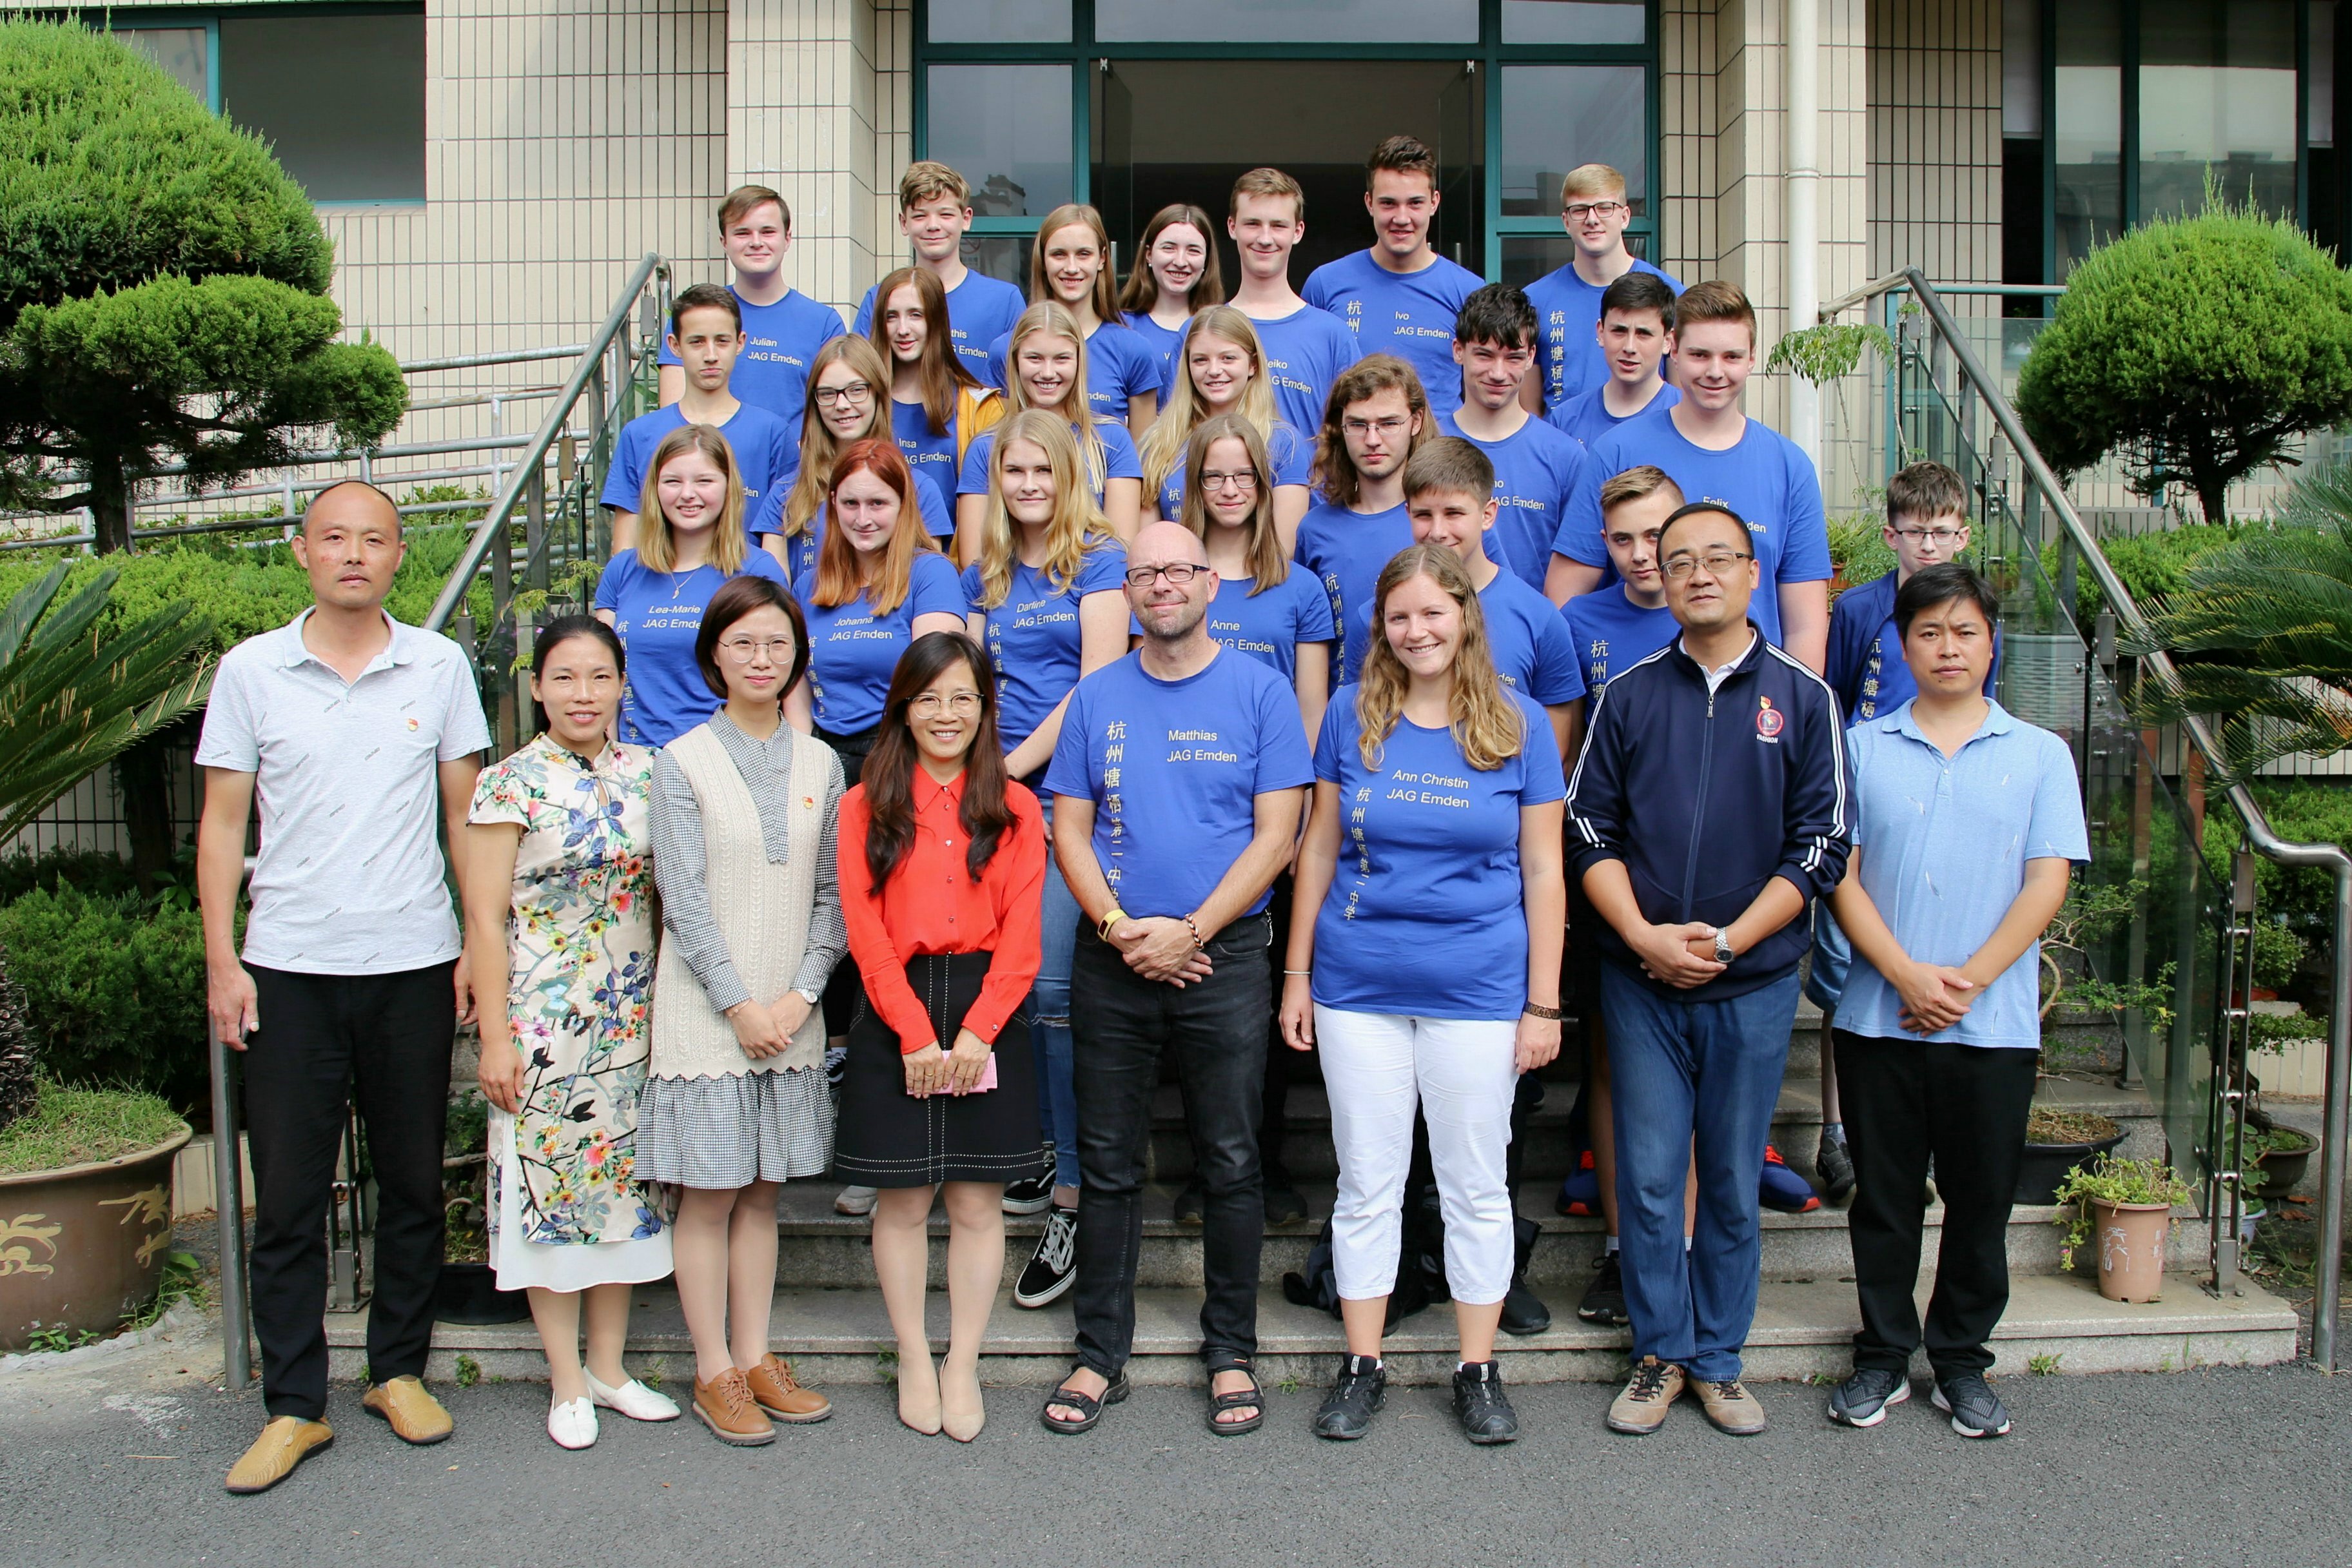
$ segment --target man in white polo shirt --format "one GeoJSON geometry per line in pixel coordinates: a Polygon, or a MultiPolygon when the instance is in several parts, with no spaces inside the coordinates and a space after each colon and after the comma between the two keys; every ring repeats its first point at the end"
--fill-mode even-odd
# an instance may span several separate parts
{"type": "Polygon", "coordinates": [[[450,1417],[423,1385],[444,1237],[440,1172],[454,1027],[474,1009],[436,826],[436,808],[458,847],[488,732],[470,662],[450,639],[393,621],[382,608],[404,548],[392,500],[368,483],[343,481],[313,500],[292,547],[310,575],[315,605],[287,626],[247,639],[222,658],[194,759],[206,773],[197,857],[213,1028],[246,1056],[244,1100],[257,1191],[249,1278],[269,1424],[226,1479],[231,1492],[264,1491],[327,1441],[328,1349],[320,1314],[328,1283],[324,1228],[341,1132],[353,1098],[366,1127],[378,1199],[365,1405],[412,1444],[448,1436],[450,1417]],[[259,850],[241,961],[234,924],[249,815],[259,801],[259,850]]]}

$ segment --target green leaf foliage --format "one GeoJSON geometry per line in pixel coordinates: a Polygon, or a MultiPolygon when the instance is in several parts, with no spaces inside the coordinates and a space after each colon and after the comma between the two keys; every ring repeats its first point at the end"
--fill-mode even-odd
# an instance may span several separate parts
{"type": "MultiPolygon", "coordinates": [[[[2273,829],[2286,841],[2352,846],[2352,789],[2339,784],[2313,781],[2256,780],[2250,788],[2273,829]]],[[[2287,867],[2256,857],[2256,910],[2264,921],[2275,918],[2319,949],[2324,959],[2332,944],[2334,895],[2332,877],[2322,868],[2287,867]]],[[[2202,836],[2208,861],[2225,876],[2240,840],[2242,825],[2223,795],[2210,792],[2202,836]]]]}
{"type": "Polygon", "coordinates": [[[2229,209],[2209,196],[2208,209],[2195,216],[2157,219],[2095,250],[2071,275],[2050,327],[2037,338],[2021,375],[2015,401],[2034,443],[2063,476],[2117,453],[2143,495],[2184,484],[2200,498],[2207,521],[2221,521],[2227,484],[2253,470],[2285,460],[2296,437],[2352,418],[2352,279],[2291,222],[2229,209]]]}
{"type": "Polygon", "coordinates": [[[0,1133],[0,1175],[58,1168],[111,1159],[157,1147],[181,1133],[186,1123],[160,1096],[136,1090],[68,1087],[52,1082],[40,1085],[36,1109],[0,1133]]]}
{"type": "Polygon", "coordinates": [[[149,1090],[183,1108],[198,1104],[207,1092],[205,962],[200,915],[194,910],[154,904],[135,895],[105,897],[63,884],[34,890],[0,908],[0,942],[27,1001],[26,1019],[45,1076],[57,1081],[133,1087],[149,1090]]]}

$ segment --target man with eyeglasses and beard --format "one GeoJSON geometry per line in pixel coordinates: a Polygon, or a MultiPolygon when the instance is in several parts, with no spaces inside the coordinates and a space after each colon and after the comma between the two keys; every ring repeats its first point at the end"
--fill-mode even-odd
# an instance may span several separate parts
{"type": "Polygon", "coordinates": [[[1782,1080],[1807,936],[1804,911],[1842,879],[1851,837],[1851,783],[1837,702],[1825,681],[1769,640],[1748,614],[1759,575],[1747,523],[1718,502],[1685,505],[1665,520],[1657,544],[1668,605],[1682,631],[1675,642],[1611,678],[1592,709],[1590,737],[1570,784],[1568,843],[1575,874],[1600,919],[1601,1005],[1611,1049],[1619,1225],[1634,1369],[1607,1418],[1612,1430],[1638,1436],[1656,1430],[1675,1399],[1694,1387],[1712,1424],[1733,1436],[1762,1432],[1765,1413],[1740,1381],[1740,1352],[1754,1313],[1761,1256],[1757,1173],[1782,1080]],[[1696,1160],[1696,1219],[1687,1251],[1683,1242],[1685,1173],[1696,1160]]]}
{"type": "Polygon", "coordinates": [[[1264,1420],[1263,1394],[1252,1372],[1264,1211],[1257,1132],[1270,1007],[1268,888],[1290,858],[1312,765],[1296,696],[1272,667],[1214,642],[1204,621],[1220,584],[1202,540],[1179,523],[1157,522],[1141,529],[1129,550],[1125,593],[1142,637],[1138,649],[1081,680],[1071,694],[1045,787],[1056,798],[1052,825],[1055,858],[1082,913],[1071,984],[1081,1185],[1075,1300],[1078,1364],[1044,1406],[1043,1424],[1060,1434],[1085,1432],[1128,1393],[1141,1227],[1140,1196],[1161,1054],[1177,1058],[1187,1126],[1204,1188],[1202,1358],[1211,1377],[1210,1429],[1223,1436],[1255,1430],[1264,1420]]]}

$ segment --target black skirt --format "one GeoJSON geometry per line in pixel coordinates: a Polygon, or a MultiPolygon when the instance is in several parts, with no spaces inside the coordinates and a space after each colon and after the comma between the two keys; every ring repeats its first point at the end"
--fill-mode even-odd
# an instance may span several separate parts
{"type": "MultiPolygon", "coordinates": [[[[948,1181],[1008,1183],[1045,1171],[1025,1007],[1004,1026],[995,1045],[997,1088],[982,1092],[912,1097],[907,1093],[899,1038],[862,994],[849,1034],[836,1128],[835,1167],[841,1176],[879,1188],[920,1186],[948,1181]]],[[[991,953],[918,956],[906,966],[908,984],[925,1003],[942,1048],[950,1047],[988,975],[991,953]]]]}

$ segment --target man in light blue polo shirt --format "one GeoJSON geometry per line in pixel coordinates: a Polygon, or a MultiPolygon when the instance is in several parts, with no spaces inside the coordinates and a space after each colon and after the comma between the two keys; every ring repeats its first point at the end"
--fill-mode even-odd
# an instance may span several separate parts
{"type": "Polygon", "coordinates": [[[1896,594],[1895,614],[1917,696],[1848,733],[1857,795],[1853,849],[1833,905],[1856,956],[1839,1005],[1836,1071],[1859,1184],[1849,1219],[1863,1327],[1854,1339],[1854,1371],[1828,1402],[1832,1420],[1869,1427],[1908,1396],[1907,1363],[1924,1342],[1934,1374],[1933,1402],[1963,1437],[2000,1436],[2011,1420],[1982,1376],[1994,1361],[1987,1343],[2008,1302],[2007,1226],[2038,1070],[2040,936],[2065,900],[2072,864],[2089,860],[2085,825],[2072,753],[2062,738],[2018,720],[1982,694],[1994,655],[1995,593],[1970,566],[1945,562],[1914,573],[1896,594]],[[1923,1185],[1931,1158],[1944,1212],[1936,1280],[1923,1331],[1914,1301],[1924,1221],[1923,1185]]]}

